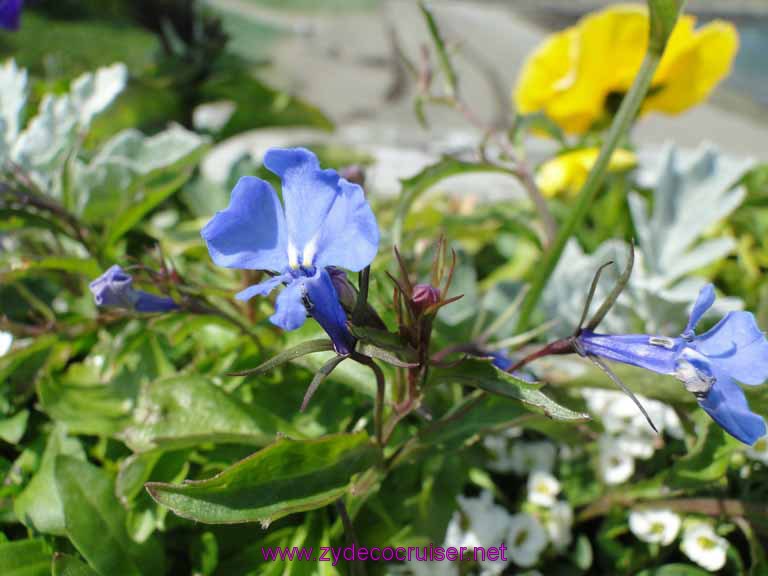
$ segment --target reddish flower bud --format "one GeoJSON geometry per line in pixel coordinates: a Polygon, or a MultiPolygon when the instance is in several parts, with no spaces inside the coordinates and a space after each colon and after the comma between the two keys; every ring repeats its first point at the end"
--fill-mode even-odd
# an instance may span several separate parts
{"type": "Polygon", "coordinates": [[[438,303],[441,299],[441,294],[439,289],[427,284],[418,284],[414,286],[411,297],[411,301],[415,310],[419,312],[422,312],[431,306],[438,303]]]}
{"type": "Polygon", "coordinates": [[[361,186],[364,186],[366,178],[365,170],[362,166],[356,164],[350,165],[340,169],[340,175],[348,181],[361,186]]]}

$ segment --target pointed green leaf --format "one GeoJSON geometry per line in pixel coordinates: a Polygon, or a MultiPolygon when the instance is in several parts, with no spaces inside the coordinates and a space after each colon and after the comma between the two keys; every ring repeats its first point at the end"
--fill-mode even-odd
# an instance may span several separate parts
{"type": "Polygon", "coordinates": [[[132,541],[127,532],[125,511],[115,497],[113,480],[103,471],[88,463],[66,456],[57,456],[55,463],[55,482],[63,505],[67,535],[88,563],[102,574],[112,574],[146,576],[163,573],[163,557],[159,540],[153,538],[142,544],[132,541]]]}
{"type": "Polygon", "coordinates": [[[0,438],[9,443],[10,444],[16,444],[20,441],[26,430],[29,414],[29,410],[21,410],[14,415],[8,418],[0,419],[0,438]]]}
{"type": "Polygon", "coordinates": [[[315,339],[307,341],[283,351],[254,368],[235,372],[228,374],[231,376],[246,376],[262,374],[271,370],[278,366],[296,359],[303,356],[317,352],[333,350],[333,345],[331,341],[327,339],[315,339]]]}
{"type": "Polygon", "coordinates": [[[87,458],[78,439],[67,437],[63,427],[59,425],[52,430],[49,436],[39,469],[22,492],[14,501],[14,511],[19,520],[29,528],[45,534],[65,535],[65,524],[63,508],[54,480],[54,466],[56,457],[60,455],[68,455],[83,461],[87,458]]]}
{"type": "Polygon", "coordinates": [[[54,555],[51,573],[54,576],[100,576],[93,569],[76,557],[58,553],[54,555]]]}
{"type": "Polygon", "coordinates": [[[215,524],[227,524],[247,522],[260,522],[265,525],[283,516],[324,506],[338,499],[348,491],[353,476],[362,472],[374,465],[378,456],[378,450],[370,441],[365,431],[354,434],[339,434],[315,440],[295,440],[283,439],[237,463],[212,478],[178,485],[161,483],[149,483],[145,486],[153,498],[179,515],[200,522],[215,524]]]}
{"type": "Polygon", "coordinates": [[[433,370],[433,377],[439,381],[456,383],[481,389],[489,393],[519,400],[528,407],[549,417],[558,420],[571,420],[580,421],[589,420],[589,415],[584,413],[576,412],[558,404],[539,390],[540,385],[527,382],[494,367],[490,362],[470,359],[450,368],[441,368],[433,370]]]}
{"type": "Polygon", "coordinates": [[[299,434],[286,422],[263,407],[245,404],[204,378],[191,376],[180,376],[154,381],[143,388],[131,423],[119,435],[133,451],[142,452],[161,446],[166,449],[193,446],[202,442],[235,442],[261,446],[271,443],[279,433],[295,435],[299,434]]]}
{"type": "Polygon", "coordinates": [[[366,356],[380,360],[394,366],[404,368],[414,367],[418,366],[418,363],[404,361],[399,358],[396,354],[372,344],[361,343],[356,347],[356,351],[366,356]]]}
{"type": "Polygon", "coordinates": [[[50,575],[51,555],[47,550],[44,540],[24,540],[0,543],[0,573],[4,576],[46,576],[50,575]]]}
{"type": "Polygon", "coordinates": [[[685,0],[647,0],[650,14],[650,37],[649,50],[655,54],[661,56],[671,35],[679,16],[682,11],[685,4],[685,0]]]}

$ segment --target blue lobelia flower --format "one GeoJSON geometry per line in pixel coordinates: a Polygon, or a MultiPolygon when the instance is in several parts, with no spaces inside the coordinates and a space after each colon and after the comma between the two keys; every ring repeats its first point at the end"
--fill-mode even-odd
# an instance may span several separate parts
{"type": "Polygon", "coordinates": [[[696,335],[694,329],[702,316],[714,304],[715,296],[713,285],[709,284],[703,287],[693,308],[685,331],[677,338],[645,335],[606,335],[583,331],[576,337],[576,349],[583,355],[590,355],[640,367],[662,374],[674,375],[695,395],[700,406],[727,432],[744,443],[751,444],[766,433],[766,426],[762,417],[750,411],[745,395],[735,380],[748,385],[760,385],[768,376],[768,342],[757,326],[752,313],[742,311],[730,312],[713,328],[701,335],[696,335]]]}
{"type": "Polygon", "coordinates": [[[216,214],[201,232],[213,261],[223,267],[271,271],[274,276],[237,294],[237,298],[245,301],[257,295],[267,295],[280,285],[286,286],[276,300],[276,310],[269,320],[286,331],[296,329],[303,325],[308,315],[314,318],[329,335],[338,354],[349,354],[354,346],[354,340],[347,327],[345,314],[327,268],[334,266],[358,272],[371,263],[378,250],[379,234],[376,220],[360,186],[349,182],[333,170],[321,170],[315,154],[303,148],[289,149],[269,149],[264,158],[264,165],[281,179],[284,211],[270,183],[255,177],[242,177],[233,189],[229,206],[216,214]]]}
{"type": "Polygon", "coordinates": [[[23,0],[0,0],[0,28],[4,28],[10,30],[15,30],[19,28],[20,16],[23,4],[23,0]]]}
{"type": "Polygon", "coordinates": [[[101,307],[123,308],[140,312],[166,312],[180,308],[170,297],[154,295],[143,291],[134,289],[132,283],[132,277],[128,274],[118,265],[113,265],[99,277],[91,282],[89,286],[96,304],[101,307]]]}

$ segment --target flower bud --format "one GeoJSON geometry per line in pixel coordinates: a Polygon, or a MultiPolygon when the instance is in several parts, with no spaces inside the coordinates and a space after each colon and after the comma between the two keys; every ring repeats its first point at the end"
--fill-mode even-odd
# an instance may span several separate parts
{"type": "Polygon", "coordinates": [[[411,297],[411,301],[415,310],[420,313],[441,300],[441,294],[439,289],[427,284],[418,284],[414,286],[411,297]]]}
{"type": "Polygon", "coordinates": [[[343,270],[329,266],[327,269],[336,292],[340,303],[345,310],[350,311],[354,309],[357,298],[357,290],[350,282],[346,274],[343,270]]]}
{"type": "Polygon", "coordinates": [[[127,273],[118,265],[113,265],[99,277],[90,283],[89,287],[97,306],[101,307],[126,309],[141,312],[163,312],[178,309],[178,305],[169,297],[157,295],[134,289],[132,276],[127,273]]]}
{"type": "Polygon", "coordinates": [[[366,178],[365,170],[362,166],[355,164],[344,167],[340,170],[340,174],[343,178],[352,183],[357,184],[360,186],[364,186],[366,178]]]}

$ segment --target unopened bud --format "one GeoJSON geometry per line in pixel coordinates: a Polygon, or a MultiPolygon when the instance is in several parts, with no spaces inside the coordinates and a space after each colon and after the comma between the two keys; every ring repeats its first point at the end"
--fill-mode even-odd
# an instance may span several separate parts
{"type": "Polygon", "coordinates": [[[414,307],[418,312],[422,312],[431,306],[438,303],[441,298],[440,290],[428,284],[417,284],[413,289],[411,300],[414,307]]]}
{"type": "Polygon", "coordinates": [[[340,174],[343,178],[352,183],[364,186],[366,178],[364,167],[355,164],[344,167],[340,170],[340,174]]]}
{"type": "Polygon", "coordinates": [[[327,267],[331,280],[341,304],[344,309],[349,312],[354,309],[357,298],[357,290],[350,282],[346,274],[343,270],[333,267],[327,267]]]}

